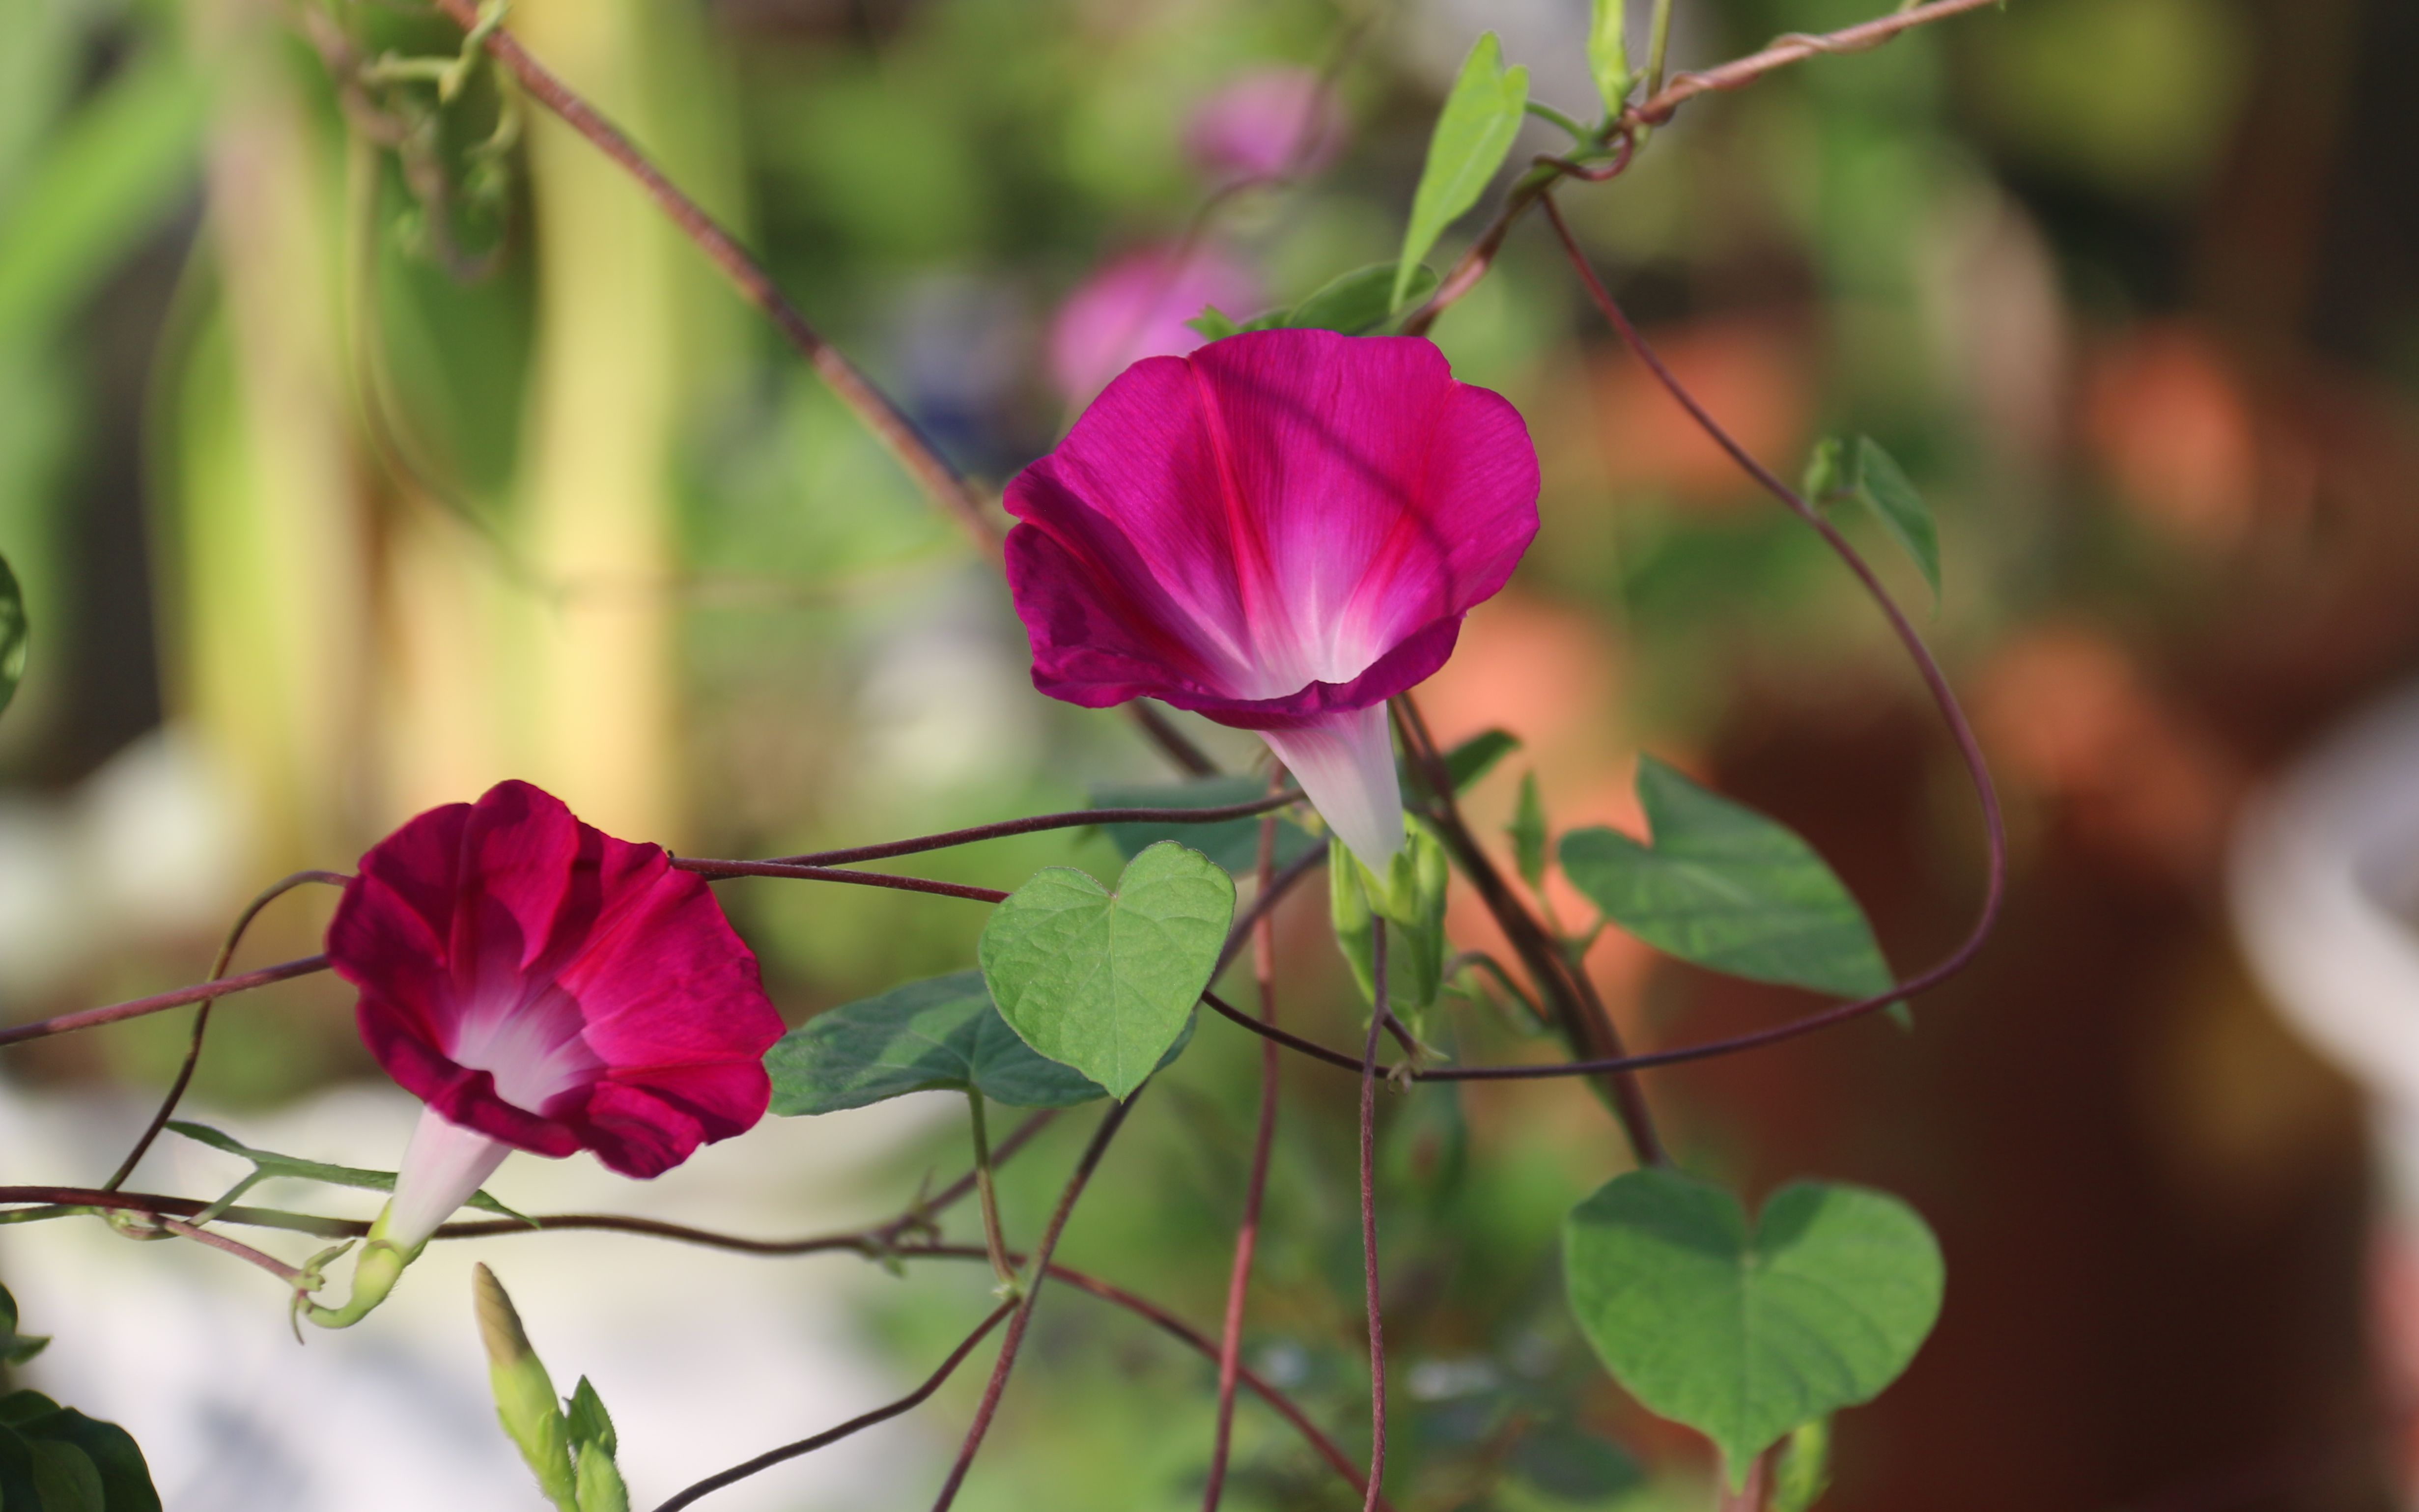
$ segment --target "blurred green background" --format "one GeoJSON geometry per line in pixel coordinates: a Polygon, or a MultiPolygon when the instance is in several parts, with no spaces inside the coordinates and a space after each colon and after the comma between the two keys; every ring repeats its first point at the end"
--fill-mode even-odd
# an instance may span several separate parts
{"type": "MultiPolygon", "coordinates": [[[[2371,1362],[2363,1302],[2366,1163],[2356,1100],[2269,1018],[2225,940],[2215,866],[2242,795],[2327,718],[2409,669],[2419,626],[2419,11],[2403,0],[2022,0],[1690,105],[1618,182],[1564,196],[1600,269],[1705,403],[1784,475],[1830,430],[1881,438],[1939,513],[1948,588],[1927,620],[2010,793],[2018,872],[2009,922],[1976,971],[1918,1005],[1912,1036],[1880,1024],[1653,1082],[1687,1165],[1760,1190],[1800,1174],[1871,1180],[1911,1197],[1943,1234],[1952,1278],[1942,1328],[1900,1388],[1841,1421],[1835,1505],[1872,1509],[2378,1507],[2399,1477],[2402,1402],[2371,1362]]],[[[441,116],[426,90],[331,82],[377,54],[447,52],[455,34],[408,4],[14,0],[0,5],[0,546],[27,586],[33,666],[0,734],[0,995],[13,1019],[193,980],[240,899],[294,867],[340,866],[408,813],[524,776],[611,831],[708,855],[775,855],[1081,804],[1087,784],[1163,771],[1125,721],[1040,699],[1002,586],[864,433],[609,165],[481,73],[441,116]]],[[[1438,98],[1476,33],[1493,27],[1544,101],[1593,116],[1577,0],[516,0],[510,24],[762,253],[794,300],[972,471],[995,483],[1047,448],[1071,417],[1048,358],[1055,313],[1103,266],[1182,240],[1272,304],[1393,252],[1438,98]],[[1186,147],[1188,121],[1223,85],[1275,65],[1327,72],[1348,123],[1340,156],[1312,180],[1228,193],[1186,147]]],[[[1541,546],[1423,698],[1446,737],[1502,724],[1529,742],[1472,799],[1490,834],[1533,769],[1556,825],[1633,821],[1628,773],[1646,746],[1801,828],[1860,892],[1902,971],[1953,943],[1978,899],[1980,841],[1958,769],[1878,619],[1817,544],[1736,475],[1599,327],[1533,224],[1435,333],[1462,378],[1503,391],[1529,417],[1547,479],[1541,546]]],[[[1701,1450],[1625,1403],[1569,1329],[1551,1257],[1562,1211],[1625,1161],[1614,1128],[1583,1091],[1541,1084],[1389,1101],[1382,1196],[1406,1509],[1702,1504],[1701,1450]]],[[[1209,1443],[1209,1372],[1132,1321],[1069,1295],[1052,1303],[963,1506],[1119,1510],[1194,1504],[1209,1443]]],[[[1248,1150],[1256,1053],[1214,1022],[1120,1142],[1065,1253],[1212,1325],[1248,1150]]],[[[1251,1350],[1351,1446],[1363,1414],[1348,1079],[1292,1065],[1251,1350]]],[[[748,881],[724,892],[792,1017],[970,961],[979,909],[872,890],[748,881]]],[[[370,1073],[333,989],[289,986],[221,1014],[201,1093],[262,1104],[370,1073]]],[[[1653,1045],[1773,1021],[1800,1001],[1672,966],[1609,938],[1591,960],[1635,1041],[1653,1045]]],[[[1689,67],[1865,17],[1879,0],[1678,0],[1674,59],[1689,67]]],[[[15,1052],[20,1077],[157,1086],[185,1029],[158,1020],[15,1052]]],[[[901,1283],[866,1323],[918,1376],[982,1305],[977,1267],[901,1283]]],[[[1340,1506],[1338,1488],[1273,1420],[1244,1407],[1233,1506],[1340,1506]]],[[[1287,1018],[1334,1040],[1353,1032],[1348,989],[1310,904],[1282,932],[1287,1018]]],[[[1058,834],[932,857],[929,873],[1009,887],[1041,863],[1114,864],[1102,841],[1058,834]]],[[[1031,1234],[1082,1133],[1072,1119],[1010,1169],[1011,1227],[1031,1234]]],[[[254,960],[304,953],[324,915],[299,902],[257,932],[254,960]]],[[[1512,1049],[1503,1023],[1475,1005],[1449,1033],[1477,1054],[1512,1049]]],[[[1254,743],[1194,721],[1199,738],[1239,766],[1254,743]]],[[[938,1135],[895,1185],[963,1157],[938,1135]]],[[[898,1504],[919,1504],[938,1467],[913,1466],[898,1504]]]]}

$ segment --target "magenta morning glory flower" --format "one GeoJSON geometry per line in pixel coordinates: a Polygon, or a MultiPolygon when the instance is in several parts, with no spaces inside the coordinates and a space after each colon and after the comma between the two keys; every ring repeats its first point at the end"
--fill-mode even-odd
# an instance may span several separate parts
{"type": "Polygon", "coordinates": [[[1192,352],[1207,339],[1185,323],[1210,304],[1238,316],[1253,312],[1258,301],[1257,285],[1249,273],[1212,248],[1170,246],[1150,248],[1126,255],[1094,273],[1067,299],[1053,321],[1049,338],[1051,374],[1070,405],[1085,404],[1127,365],[1142,358],[1192,352]]]}
{"type": "Polygon", "coordinates": [[[304,1308],[316,1322],[342,1327],[374,1307],[430,1235],[516,1149],[561,1158],[586,1148],[615,1171],[645,1179],[681,1164],[701,1143],[743,1134],[764,1115],[771,1088],[761,1058],[784,1027],[760,984],[758,966],[701,877],[673,869],[661,847],[619,841],[578,820],[560,800],[527,783],[507,780],[472,804],[453,804],[418,815],[365,854],[328,929],[331,968],[359,990],[358,1027],[381,1067],[426,1104],[405,1155],[393,1198],[371,1231],[345,1309],[304,1308]]]}
{"type": "Polygon", "coordinates": [[[1314,70],[1298,68],[1269,68],[1247,71],[1230,80],[1198,106],[1188,123],[1184,140],[1189,155],[1211,177],[1234,182],[1256,182],[1287,176],[1317,174],[1336,157],[1345,143],[1346,124],[1343,110],[1327,83],[1314,70]]]}
{"type": "Polygon", "coordinates": [[[1277,329],[1229,337],[1183,357],[1152,358],[1127,368],[1080,417],[1066,440],[1010,482],[1004,504],[1018,520],[1005,545],[1010,592],[1033,648],[1033,682],[1042,693],[1092,708],[1148,696],[1262,734],[1338,837],[1379,874],[1403,840],[1401,807],[1383,702],[1426,678],[1449,657],[1465,612],[1501,589],[1537,530],[1538,464],[1521,416],[1499,394],[1454,380],[1442,355],[1427,340],[1277,329]]]}

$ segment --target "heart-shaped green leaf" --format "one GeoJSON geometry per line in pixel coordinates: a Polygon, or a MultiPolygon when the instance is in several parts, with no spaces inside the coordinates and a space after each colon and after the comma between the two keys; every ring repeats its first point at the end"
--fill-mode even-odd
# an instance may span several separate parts
{"type": "Polygon", "coordinates": [[[1181,1035],[1214,968],[1234,911],[1234,880],[1206,856],[1164,841],[1146,848],[1126,866],[1114,894],[1083,871],[1052,867],[1037,873],[996,907],[979,941],[978,963],[1000,1015],[1040,1055],[1079,1071],[1122,1100],[1142,1084],[1181,1035]]]}
{"type": "MultiPolygon", "coordinates": [[[[1235,876],[1248,875],[1257,868],[1259,816],[1198,824],[1116,823],[1100,826],[1127,861],[1153,844],[1170,840],[1198,851],[1235,876]]],[[[1242,775],[1208,778],[1176,784],[1100,784],[1089,791],[1090,803],[1097,808],[1202,809],[1229,807],[1267,795],[1267,783],[1259,778],[1242,775]]],[[[1274,863],[1282,869],[1319,843],[1294,820],[1279,815],[1274,863]]]]}
{"type": "MultiPolygon", "coordinates": [[[[1069,1107],[1107,1096],[1105,1089],[1079,1072],[1036,1054],[999,1016],[979,971],[967,970],[901,986],[882,995],[828,1011],[776,1043],[764,1057],[773,1084],[771,1111],[782,1115],[816,1115],[859,1107],[916,1091],[978,1089],[993,1102],[1022,1107],[1069,1107]]],[[[1172,1060],[1189,1038],[1188,1028],[1162,1060],[1172,1060]]]]}
{"type": "Polygon", "coordinates": [[[1817,853],[1786,826],[1708,792],[1652,757],[1641,757],[1636,789],[1652,832],[1652,848],[1605,827],[1577,830],[1563,838],[1559,855],[1568,878],[1615,923],[1645,942],[1682,959],[1737,976],[1859,998],[1885,993],[1894,980],[1862,910],[1817,853]]]}
{"type": "Polygon", "coordinates": [[[1798,1182],[1772,1195],[1751,1232],[1738,1201],[1721,1189],[1666,1170],[1645,1169],[1615,1178],[1573,1210],[1564,1227],[1564,1259],[1570,1304],[1581,1328],[1616,1380],[1649,1410],[1702,1431],[1720,1448],[1735,1484],[1754,1457],[1799,1426],[1873,1397],[1902,1373],[1936,1320],[1943,1290],[1943,1260],[1931,1230],[1911,1208],[1886,1194],[1851,1186],[1798,1182]]]}

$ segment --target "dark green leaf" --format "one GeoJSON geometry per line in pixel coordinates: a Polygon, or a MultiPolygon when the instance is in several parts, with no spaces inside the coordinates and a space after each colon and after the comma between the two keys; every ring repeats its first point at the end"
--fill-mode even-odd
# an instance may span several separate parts
{"type": "Polygon", "coordinates": [[[1937,603],[1942,587],[1936,528],[1931,512],[1893,458],[1869,437],[1859,437],[1857,446],[1858,496],[1869,506],[1886,531],[1920,570],[1937,603]]]}
{"type": "Polygon", "coordinates": [[[1238,333],[1240,328],[1236,321],[1213,305],[1205,305],[1200,314],[1187,320],[1185,324],[1207,339],[1213,341],[1238,333]]]}
{"type": "MultiPolygon", "coordinates": [[[[783,1115],[812,1115],[859,1107],[914,1091],[980,1089],[991,1101],[1021,1107],[1067,1107],[1107,1096],[1106,1090],[1081,1072],[1037,1054],[999,1017],[979,971],[968,970],[898,987],[883,995],[826,1011],[775,1044],[765,1060],[774,1084],[772,1112],[783,1115]]],[[[1173,1060],[1191,1036],[1188,1026],[1161,1062],[1173,1060]]]]}
{"type": "Polygon", "coordinates": [[[1443,759],[1456,793],[1468,791],[1505,756],[1520,748],[1520,740],[1501,728],[1491,728],[1460,743],[1445,753],[1443,759]]]}
{"type": "MultiPolygon", "coordinates": [[[[1256,871],[1260,817],[1246,817],[1203,824],[1108,824],[1100,827],[1128,861],[1154,843],[1168,840],[1198,851],[1236,876],[1247,876],[1256,871]]],[[[1219,808],[1246,803],[1267,795],[1266,781],[1247,775],[1208,778],[1178,784],[1100,784],[1091,789],[1088,801],[1096,808],[1191,809],[1219,808]]],[[[1282,869],[1319,844],[1298,823],[1280,814],[1276,835],[1275,864],[1282,869]]]]}
{"type": "Polygon", "coordinates": [[[0,558],[0,709],[4,709],[12,699],[25,669],[29,638],[29,622],[18,579],[5,558],[0,558]]]}
{"type": "Polygon", "coordinates": [[[566,1400],[564,1417],[569,1442],[576,1451],[579,1445],[594,1442],[609,1458],[618,1453],[618,1438],[609,1412],[589,1379],[582,1375],[570,1399],[566,1400]]]}
{"type": "Polygon", "coordinates": [[[1652,848],[1605,827],[1584,829],[1564,836],[1559,853],[1564,872],[1610,919],[1641,940],[1681,959],[1734,975],[1857,998],[1887,992],[1893,980],[1861,909],[1816,852],[1784,825],[1709,793],[1652,757],[1641,757],[1636,788],[1652,833],[1652,848]]]}
{"type": "Polygon", "coordinates": [[[1409,290],[1400,301],[1389,299],[1398,271],[1394,262],[1368,265],[1337,277],[1284,314],[1281,323],[1284,327],[1323,329],[1352,336],[1377,332],[1388,323],[1394,310],[1403,303],[1423,301],[1435,291],[1439,279],[1425,264],[1414,269],[1409,290]]]}
{"type": "MultiPolygon", "coordinates": [[[[251,1148],[216,1129],[184,1120],[171,1120],[164,1126],[179,1134],[252,1162],[261,1179],[285,1177],[367,1190],[393,1192],[396,1178],[394,1173],[332,1165],[251,1148]]],[[[530,1223],[526,1216],[504,1205],[483,1191],[473,1193],[465,1206],[530,1223]]]]}
{"type": "Polygon", "coordinates": [[[1146,849],[1127,865],[1114,893],[1085,872],[1070,868],[1044,868],[994,909],[978,944],[978,963],[1001,1015],[1025,1041],[1044,1056],[1082,1072],[1119,1099],[1132,1095],[1178,1041],[1211,975],[1234,912],[1233,878],[1196,851],[1164,841],[1146,849]]]}
{"type": "Polygon", "coordinates": [[[1547,862],[1548,833],[1538,784],[1533,771],[1523,775],[1513,821],[1506,830],[1513,842],[1516,861],[1520,876],[1533,891],[1543,887],[1547,862]]]}
{"type": "Polygon", "coordinates": [[[1508,1457],[1508,1469],[1535,1489],[1560,1501],[1596,1506],[1642,1485],[1646,1476],[1636,1461],[1617,1444],[1571,1425],[1552,1425],[1536,1429],[1522,1438],[1508,1457]]]}
{"type": "Polygon", "coordinates": [[[1580,1327],[1616,1380],[1647,1409],[1705,1433],[1721,1450],[1735,1486],[1755,1456],[1800,1426],[1873,1397],[1902,1373],[1936,1320],[1944,1287],[1940,1252],[1928,1227],[1911,1208],[1886,1194],[1850,1186],[1797,1182],[1772,1196],[1752,1232],[1737,1201],[1723,1190],[1668,1170],[1644,1168],[1612,1180],[1573,1211],[1564,1228],[1564,1262],[1570,1303],[1580,1327]]]}
{"type": "Polygon", "coordinates": [[[9,1422],[29,1445],[39,1442],[78,1450],[85,1464],[97,1474],[101,1500],[95,1504],[111,1512],[161,1512],[161,1503],[143,1454],[131,1434],[116,1425],[94,1419],[79,1412],[60,1408],[37,1393],[23,1392],[0,1402],[0,1421],[9,1422]]]}
{"type": "Polygon", "coordinates": [[[1482,35],[1468,56],[1440,115],[1414,198],[1392,290],[1390,309],[1403,308],[1419,267],[1444,229],[1475,203],[1504,159],[1523,120],[1529,81],[1525,67],[1502,68],[1498,39],[1491,32],[1482,35]]]}
{"type": "Polygon", "coordinates": [[[30,1469],[41,1512],[105,1512],[105,1492],[99,1471],[90,1458],[75,1443],[29,1437],[30,1469]]]}
{"type": "Polygon", "coordinates": [[[12,1365],[24,1363],[39,1354],[50,1342],[50,1337],[24,1335],[18,1333],[19,1314],[13,1296],[4,1287],[0,1287],[0,1363],[12,1365]]]}

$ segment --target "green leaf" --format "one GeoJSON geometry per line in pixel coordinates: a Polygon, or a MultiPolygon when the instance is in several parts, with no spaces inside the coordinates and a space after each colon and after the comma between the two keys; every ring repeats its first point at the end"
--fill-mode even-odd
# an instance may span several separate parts
{"type": "Polygon", "coordinates": [[[1644,1168],[1612,1180],[1572,1211],[1564,1229],[1564,1263],[1570,1304],[1581,1329],[1616,1380],[1648,1410],[1699,1430],[1718,1445],[1735,1487],[1755,1456],[1798,1427],[1873,1397],[1902,1373],[1937,1319],[1943,1289],[1943,1265],[1934,1237],[1916,1211],[1887,1194],[1845,1185],[1794,1183],[1769,1198],[1752,1232],[1736,1199],[1716,1187],[1668,1170],[1644,1168]]]}
{"type": "Polygon", "coordinates": [[[1183,323],[1209,340],[1214,341],[1238,333],[1240,328],[1236,321],[1213,305],[1205,305],[1201,313],[1183,323]]]}
{"type": "MultiPolygon", "coordinates": [[[[170,1120],[165,1127],[186,1137],[250,1161],[255,1166],[254,1176],[246,1180],[245,1186],[257,1180],[285,1177],[318,1181],[329,1184],[392,1193],[396,1180],[395,1173],[326,1164],[248,1147],[215,1128],[182,1120],[170,1120]]],[[[483,1191],[474,1192],[464,1205],[534,1225],[527,1216],[506,1206],[483,1191]]]]}
{"type": "MultiPolygon", "coordinates": [[[[0,1403],[0,1422],[8,1423],[29,1448],[44,1443],[74,1450],[97,1478],[100,1499],[91,1504],[107,1512],[161,1512],[162,1504],[139,1445],[124,1428],[61,1407],[37,1393],[21,1392],[0,1403]]],[[[72,1463],[60,1457],[62,1467],[51,1471],[87,1491],[91,1488],[72,1463]]],[[[24,1467],[29,1473],[39,1473],[31,1462],[24,1467]]],[[[46,1494],[38,1492],[46,1507],[50,1504],[46,1494]]]]}
{"type": "MultiPolygon", "coordinates": [[[[1100,827],[1127,861],[1153,844],[1169,840],[1200,852],[1233,875],[1249,875],[1256,871],[1260,817],[1248,816],[1205,824],[1108,824],[1100,827]]],[[[1246,774],[1172,784],[1100,784],[1090,789],[1089,801],[1095,808],[1206,809],[1246,803],[1267,795],[1267,782],[1246,774]]],[[[1292,819],[1279,815],[1274,863],[1281,869],[1317,846],[1318,841],[1292,819]]]]}
{"type": "Polygon", "coordinates": [[[1840,437],[1825,437],[1815,444],[1801,478],[1800,491],[1805,499],[1819,507],[1852,496],[1859,486],[1856,450],[1840,437]]]}
{"type": "MultiPolygon", "coordinates": [[[[772,1112],[787,1116],[815,1115],[858,1107],[916,1091],[978,1089],[993,1102],[1019,1107],[1071,1107],[1109,1094],[1082,1072],[1037,1054],[1000,1018],[979,971],[967,970],[901,986],[879,995],[828,1011],[777,1042],[764,1059],[773,1080],[772,1112]]],[[[1179,1055],[1190,1037],[1190,1018],[1185,1030],[1162,1059],[1163,1066],[1179,1055]]]]}
{"type": "Polygon", "coordinates": [[[1542,888],[1547,866],[1548,831],[1534,771],[1524,774],[1512,823],[1506,831],[1512,841],[1518,872],[1533,891],[1542,888]]]}
{"type": "Polygon", "coordinates": [[[564,1415],[567,1434],[574,1448],[592,1443],[599,1445],[609,1459],[618,1453],[618,1438],[609,1412],[589,1379],[582,1375],[565,1405],[564,1415]]]}
{"type": "Polygon", "coordinates": [[[1771,1470],[1765,1512],[1808,1512],[1829,1488],[1829,1419],[1826,1417],[1800,1426],[1790,1433],[1771,1470]]]}
{"type": "Polygon", "coordinates": [[[1885,530],[1920,570],[1937,604],[1942,589],[1936,528],[1931,512],[1893,458],[1869,437],[1859,437],[1857,447],[1857,470],[1861,484],[1857,496],[1869,506],[1885,530]]]}
{"type": "Polygon", "coordinates": [[[1625,30],[1625,0],[1594,0],[1587,43],[1587,55],[1592,76],[1608,113],[1620,111],[1629,91],[1631,77],[1626,52],[1625,30]]]}
{"type": "Polygon", "coordinates": [[[1368,334],[1387,326],[1394,311],[1405,303],[1422,301],[1434,292],[1439,281],[1434,271],[1424,265],[1414,267],[1408,293],[1400,299],[1389,299],[1398,272],[1394,262],[1368,265],[1337,277],[1284,313],[1280,325],[1297,329],[1323,329],[1348,335],[1368,334]]]}
{"type": "Polygon", "coordinates": [[[1235,894],[1233,878],[1196,851],[1164,841],[1144,850],[1127,865],[1114,893],[1084,872],[1071,868],[1042,869],[994,909],[979,941],[978,960],[1002,1017],[1035,1051],[1086,1073],[1119,1100],[1132,1094],[1178,1041],[1211,975],[1232,918],[1235,894]]]}
{"type": "Polygon", "coordinates": [[[1886,992],[1894,980],[1861,909],[1816,852],[1786,826],[1710,793],[1652,757],[1641,757],[1636,788],[1652,833],[1652,848],[1606,827],[1585,828],[1564,836],[1559,853],[1564,873],[1608,918],[1648,944],[1687,961],[1734,975],[1859,999],[1886,992]]]}
{"type": "Polygon", "coordinates": [[[89,1457],[75,1444],[50,1439],[29,1438],[30,1471],[41,1512],[105,1512],[105,1492],[99,1471],[89,1457]]]}
{"type": "Polygon", "coordinates": [[[0,709],[5,709],[20,684],[26,665],[29,635],[29,623],[19,580],[5,557],[0,557],[0,709]]]}
{"type": "Polygon", "coordinates": [[[1462,742],[1444,754],[1443,760],[1456,794],[1469,790],[1506,755],[1520,748],[1520,740],[1501,728],[1490,728],[1462,742]]]}
{"type": "Polygon", "coordinates": [[[1524,67],[1502,68],[1499,39],[1491,32],[1482,35],[1468,56],[1438,118],[1414,198],[1391,294],[1391,309],[1404,307],[1419,266],[1445,228],[1474,205],[1510,149],[1522,120],[1527,99],[1528,76],[1524,67]]]}
{"type": "Polygon", "coordinates": [[[16,1302],[5,1287],[0,1287],[0,1363],[11,1365],[22,1364],[37,1356],[51,1341],[48,1336],[28,1336],[16,1332],[20,1319],[16,1302]]]}
{"type": "Polygon", "coordinates": [[[203,122],[205,98],[199,78],[163,50],[155,50],[120,72],[60,128],[7,208],[8,234],[0,239],[0,343],[17,340],[78,308],[144,232],[172,208],[186,191],[203,122]]]}

